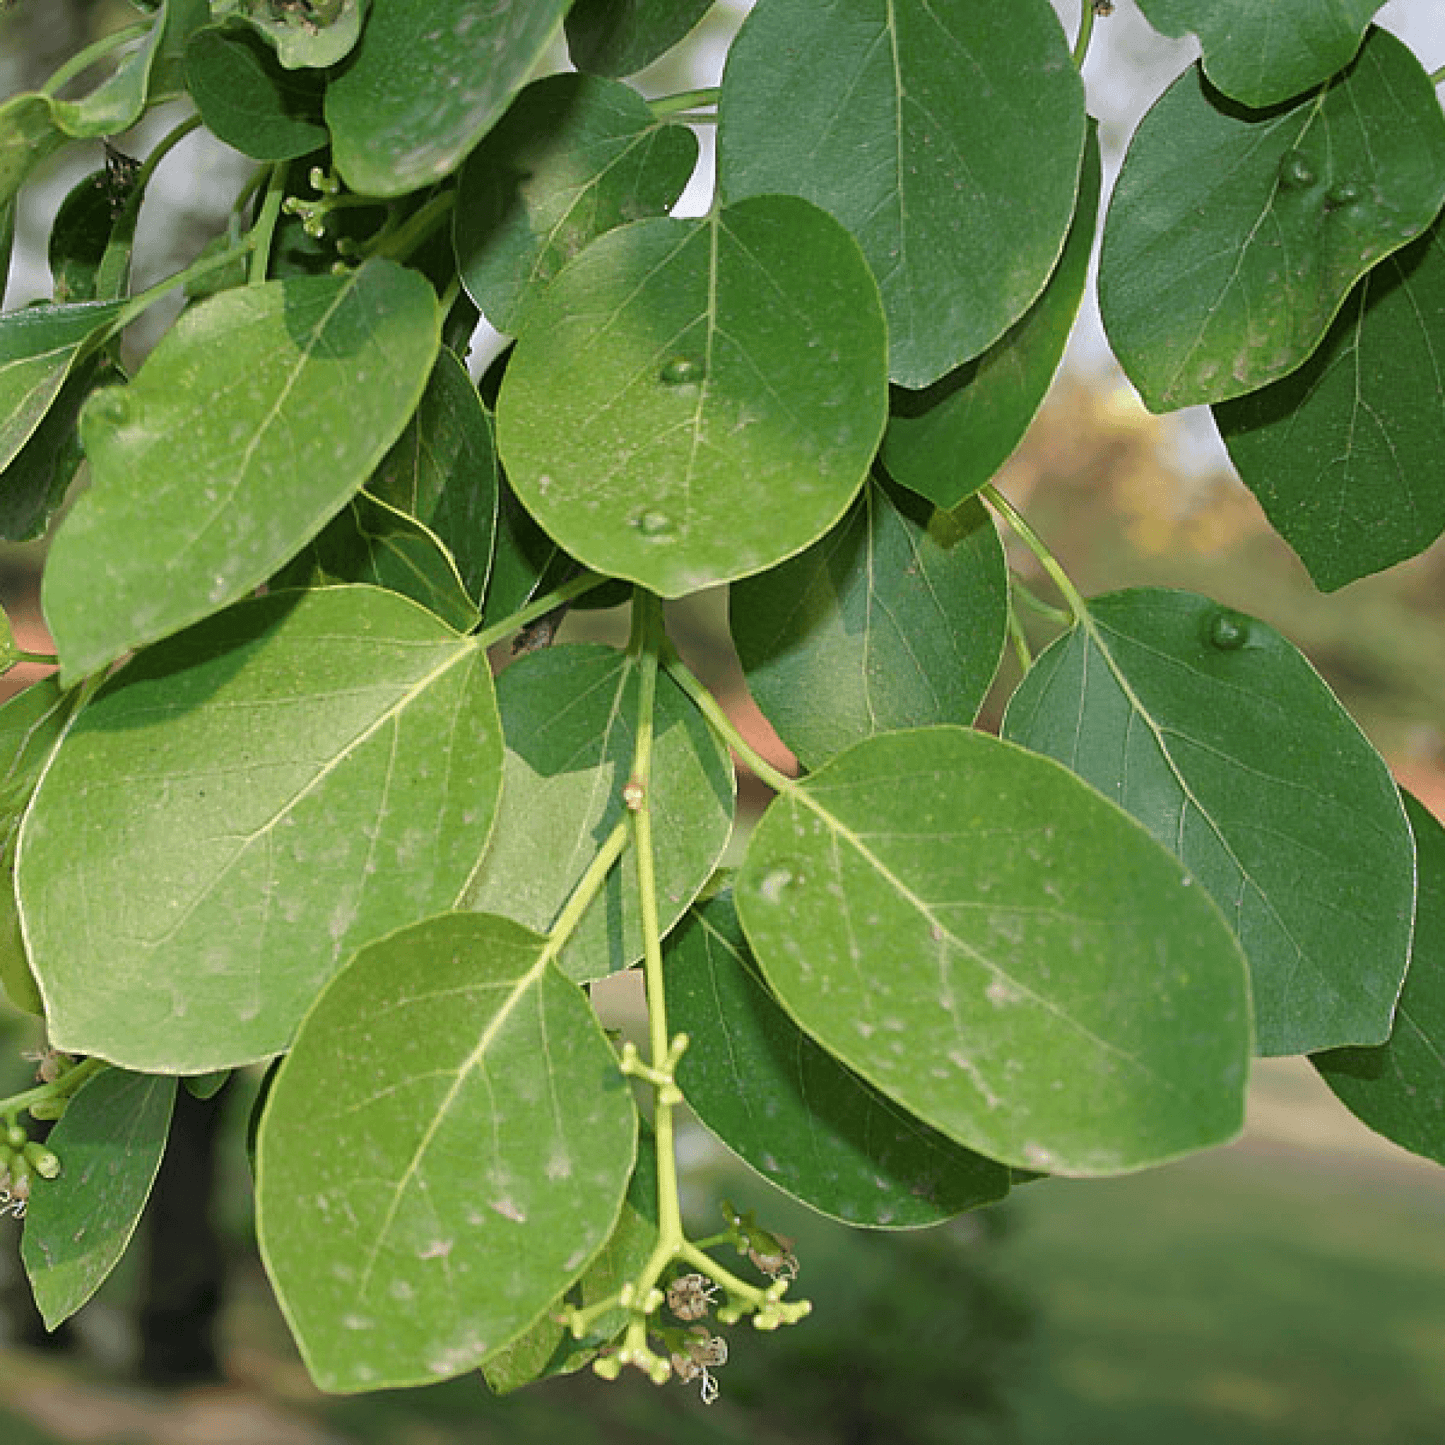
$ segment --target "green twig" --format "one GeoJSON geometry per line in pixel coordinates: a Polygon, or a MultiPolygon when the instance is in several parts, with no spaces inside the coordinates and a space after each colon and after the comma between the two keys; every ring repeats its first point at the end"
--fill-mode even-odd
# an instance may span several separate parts
{"type": "Polygon", "coordinates": [[[1010,604],[1007,611],[1008,629],[1022,673],[1027,673],[1032,665],[1032,656],[1028,641],[1017,615],[1016,609],[1010,604]]]}
{"type": "Polygon", "coordinates": [[[585,570],[572,579],[531,602],[508,617],[474,634],[479,645],[484,648],[489,648],[535,620],[610,580],[604,576],[585,570]]]}
{"type": "Polygon", "coordinates": [[[161,162],[185,137],[201,127],[203,119],[197,114],[189,117],[179,123],[157,142],[145,159],[135,177],[134,186],[137,191],[143,191],[161,162]]]}
{"type": "Polygon", "coordinates": [[[200,258],[187,267],[169,276],[132,298],[109,324],[90,338],[82,349],[81,355],[91,355],[105,346],[157,301],[180,285],[184,286],[231,265],[252,249],[252,237],[242,239],[235,247],[200,258]]]}
{"type": "Polygon", "coordinates": [[[13,1122],[19,1113],[37,1103],[69,1098],[92,1076],[111,1066],[104,1060],[92,1057],[84,1060],[52,1082],[40,1085],[0,1101],[0,1118],[13,1122]]]}
{"type": "Polygon", "coordinates": [[[274,166],[268,178],[266,192],[257,220],[250,233],[251,254],[248,281],[250,285],[260,285],[266,280],[274,236],[286,190],[288,163],[283,160],[274,166]]]}
{"type": "Polygon", "coordinates": [[[1061,627],[1073,626],[1074,618],[1068,611],[1056,607],[1040,598],[1016,576],[1010,576],[1010,593],[1038,615],[1061,627]]]}
{"type": "Polygon", "coordinates": [[[1081,70],[1087,55],[1093,31],[1095,16],[1092,0],[1080,0],[1080,23],[1073,50],[1072,57],[1075,68],[1081,70]]]}
{"type": "Polygon", "coordinates": [[[65,85],[114,51],[133,41],[149,35],[157,22],[142,21],[123,28],[101,38],[79,51],[55,71],[42,87],[39,93],[52,100],[65,85]]]}
{"type": "Polygon", "coordinates": [[[989,483],[982,488],[980,494],[1003,518],[1038,561],[1067,603],[1074,622],[1084,623],[1089,615],[1086,603],[1062,567],[1025,518],[993,484],[989,483]]]}
{"type": "Polygon", "coordinates": [[[1445,82],[1445,66],[1443,66],[1431,73],[1429,78],[1432,85],[1437,87],[1445,82]]]}
{"type": "Polygon", "coordinates": [[[404,222],[393,230],[385,226],[379,237],[365,247],[366,255],[399,260],[404,260],[427,240],[445,221],[457,201],[455,188],[450,188],[426,202],[404,222]]]}
{"type": "Polygon", "coordinates": [[[719,97],[719,88],[713,87],[685,91],[647,101],[654,116],[660,118],[673,117],[700,108],[716,107],[719,97]]]}

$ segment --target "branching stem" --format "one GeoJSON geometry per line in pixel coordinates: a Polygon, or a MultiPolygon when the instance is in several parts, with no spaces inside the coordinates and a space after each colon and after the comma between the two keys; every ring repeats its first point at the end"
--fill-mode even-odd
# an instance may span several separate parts
{"type": "Polygon", "coordinates": [[[20,1112],[31,1108],[34,1104],[66,1099],[72,1096],[89,1078],[111,1066],[106,1061],[92,1057],[84,1060],[52,1082],[39,1085],[0,1101],[0,1117],[12,1124],[20,1112]]]}
{"type": "Polygon", "coordinates": [[[1026,519],[993,484],[989,483],[981,489],[981,495],[999,514],[1035,557],[1067,603],[1074,622],[1085,625],[1089,616],[1087,604],[1062,567],[1026,519]]]}

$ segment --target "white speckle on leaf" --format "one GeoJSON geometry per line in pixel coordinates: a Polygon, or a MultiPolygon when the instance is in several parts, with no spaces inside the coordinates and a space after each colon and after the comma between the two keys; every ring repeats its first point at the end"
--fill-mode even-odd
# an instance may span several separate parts
{"type": "Polygon", "coordinates": [[[526,1223],[526,1214],[524,1210],[509,1198],[505,1197],[490,1202],[490,1206],[496,1213],[517,1223],[526,1223]]]}
{"type": "Polygon", "coordinates": [[[442,1240],[438,1239],[431,1242],[418,1252],[418,1258],[422,1260],[428,1260],[436,1258],[446,1258],[452,1251],[455,1243],[451,1240],[442,1240]]]}

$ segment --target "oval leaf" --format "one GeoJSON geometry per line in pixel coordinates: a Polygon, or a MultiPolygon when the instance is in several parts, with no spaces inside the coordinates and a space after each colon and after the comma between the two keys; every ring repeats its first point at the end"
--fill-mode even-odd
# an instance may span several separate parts
{"type": "Polygon", "coordinates": [[[858,489],[881,436],[886,407],[884,322],[875,285],[851,237],[824,213],[796,198],[775,196],[747,201],[696,221],[648,220],[613,230],[585,250],[539,298],[507,368],[498,403],[498,444],[510,481],[526,506],[554,539],[589,566],[672,598],[761,570],[806,547],[837,521],[858,489]]]}
{"type": "Polygon", "coordinates": [[[299,278],[223,292],[185,313],[145,362],[131,386],[97,392],[82,414],[81,432],[94,481],[58,530],[46,567],[42,600],[67,683],[94,672],[131,649],[174,632],[253,590],[311,538],[364,482],[415,410],[437,353],[440,319],[436,297],[422,276],[387,261],[372,261],[349,275],[299,278]]]}
{"type": "Polygon", "coordinates": [[[1101,178],[1097,128],[1091,121],[1075,217],[1059,261],[1045,289],[1026,314],[988,350],[922,391],[892,389],[889,422],[879,455],[890,476],[940,507],[955,508],[992,478],[1021,441],[1049,389],[1064,352],[1083,295],[1096,227],[1101,178]]]}
{"type": "Polygon", "coordinates": [[[502,333],[517,334],[525,306],[584,246],[607,230],[651,215],[665,215],[681,194],[697,161],[698,145],[690,129],[657,120],[644,100],[627,85],[573,74],[550,76],[527,87],[469,159],[461,175],[454,225],[454,241],[463,285],[492,325],[502,333]]]}
{"type": "Polygon", "coordinates": [[[930,1224],[1004,1197],[1011,1186],[1008,1168],[964,1149],[907,1114],[805,1036],[774,1001],[756,971],[730,899],[719,896],[702,905],[670,940],[666,951],[669,1024],[692,1039],[676,1074],[689,1106],[714,1134],[772,1183],[822,1213],[854,1225],[901,1228],[930,1224]]]}
{"type": "Polygon", "coordinates": [[[1317,586],[1329,591],[1420,553],[1445,530],[1445,477],[1438,463],[1445,450],[1445,221],[1441,219],[1419,240],[1370,271],[1349,298],[1322,345],[1299,370],[1271,386],[1216,407],[1215,418],[1240,477],[1259,500],[1272,525],[1298,554],[1317,586]]]}
{"type": "Polygon", "coordinates": [[[1351,288],[1369,268],[1428,228],[1445,200],[1445,116],[1419,60],[1392,35],[1375,30],[1346,74],[1290,105],[1264,112],[1247,112],[1223,99],[1191,67],[1157,102],[1135,132],[1109,206],[1100,258],[1099,295],[1105,328],[1118,359],[1151,411],[1241,396],[1295,370],[1317,346],[1351,288]]]}
{"type": "Polygon", "coordinates": [[[737,885],[737,907],[756,958],[779,1001],[824,1048],[907,1109],[957,1142],[1013,1166],[1068,1175],[1098,1175],[1137,1169],[1223,1142],[1240,1128],[1250,1043],[1248,983],[1238,949],[1210,899],[1139,826],[1053,762],[965,728],[942,727],[880,735],[858,744],[774,801],[754,832],[737,885]]]}
{"type": "Polygon", "coordinates": [[[1139,588],[1091,600],[1091,618],[1043,653],[1008,705],[1004,736],[1063,762],[1140,820],[1212,894],[1239,939],[1250,964],[1260,1053],[1285,1054],[1386,1039],[1411,945],[1415,868],[1410,834],[1388,769],[1304,657],[1272,628],[1192,594],[1139,588]]]}
{"type": "Polygon", "coordinates": [[[617,77],[634,75],[681,41],[700,21],[711,7],[714,0],[577,0],[567,12],[566,33],[570,58],[578,70],[598,75],[617,77]]]}
{"type": "Polygon", "coordinates": [[[333,137],[335,166],[353,192],[393,197],[421,189],[448,175],[499,118],[528,77],[562,22],[567,0],[531,0],[525,5],[499,0],[372,0],[369,18],[351,61],[328,85],[324,112],[333,137]]]}
{"type": "Polygon", "coordinates": [[[1445,1165],[1445,829],[1416,799],[1405,793],[1403,802],[1416,839],[1419,869],[1419,900],[1412,956],[1388,1042],[1375,1048],[1344,1048],[1315,1055],[1312,1060],[1329,1087],[1351,1112],[1380,1134],[1410,1151],[1445,1165]]]}
{"type": "Polygon", "coordinates": [[[581,1274],[614,1229],[634,1163],[637,1115],[614,1052],[582,992],[554,969],[542,938],[501,917],[452,913],[427,920],[364,948],[318,1000],[273,1086],[260,1131],[257,1168],[258,1232],[265,1265],[312,1376],[327,1391],[357,1391],[426,1383],[467,1372],[518,1336],[581,1274]]]}
{"type": "Polygon", "coordinates": [[[1384,0],[1272,0],[1262,5],[1256,0],[1138,0],[1142,11],[1153,27],[1172,38],[1194,33],[1200,38],[1205,73],[1220,91],[1246,105],[1259,108],[1283,101],[1329,78],[1353,59],[1372,16],[1382,7],[1384,0]]]}
{"type": "Polygon", "coordinates": [[[283,1050],[319,988],[358,945],[455,902],[486,843],[499,789],[502,744],[489,668],[481,648],[411,602],[371,588],[339,588],[247,601],[140,655],[96,695],[51,765],[22,829],[17,881],[24,931],[56,1046],[151,1071],[193,1073],[255,1061],[283,1050]]]}
{"type": "Polygon", "coordinates": [[[937,513],[871,482],[844,521],[812,548],[782,566],[733,586],[728,604],[731,630],[751,693],[786,745],[809,770],[861,739],[883,730],[940,723],[972,723],[997,670],[1007,632],[1008,584],[1003,550],[988,513],[975,501],[953,514],[937,513]]]}
{"type": "Polygon", "coordinates": [[[114,70],[101,85],[82,99],[75,101],[51,100],[54,122],[68,136],[81,139],[93,139],[126,131],[139,119],[145,107],[152,66],[166,30],[169,0],[160,0],[155,20],[149,32],[137,43],[122,54],[114,70]]]}
{"type": "MultiPolygon", "coordinates": [[[[502,914],[546,933],[600,848],[626,812],[622,794],[633,764],[639,703],[636,659],[607,646],[583,644],[548,648],[521,658],[498,677],[497,698],[507,745],[497,834],[465,900],[465,907],[502,914]]],[[[715,869],[732,832],[735,774],[729,757],[685,695],[664,675],[657,678],[651,803],[656,841],[657,902],[664,933],[676,923],[715,869]]],[[[634,855],[628,850],[558,957],[561,970],[579,983],[599,978],[637,962],[643,951],[634,855]]]]}
{"type": "Polygon", "coordinates": [[[833,0],[763,0],[752,10],[729,53],[718,111],[719,184],[728,201],[773,192],[800,195],[829,211],[856,235],[882,288],[890,335],[890,377],[906,387],[924,387],[994,343],[1034,303],[1054,268],[1073,214],[1085,136],[1084,93],[1060,24],[1047,0],[1012,0],[1006,5],[944,0],[922,6],[873,0],[841,6],[833,0]]]}
{"type": "Polygon", "coordinates": [[[62,1172],[55,1180],[37,1183],[32,1189],[22,1243],[22,1259],[46,1327],[53,1330],[91,1298],[119,1262],[137,1226],[160,1165],[168,1135],[176,1088],[176,1080],[110,1069],[82,1085],[46,1142],[62,1163],[62,1172]]]}

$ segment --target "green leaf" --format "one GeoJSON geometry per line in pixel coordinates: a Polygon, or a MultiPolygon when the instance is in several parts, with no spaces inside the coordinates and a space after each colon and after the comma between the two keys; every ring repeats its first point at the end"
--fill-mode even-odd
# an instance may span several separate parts
{"type": "Polygon", "coordinates": [[[331,81],[326,96],[326,118],[333,136],[335,164],[350,189],[366,195],[395,196],[418,190],[447,176],[496,122],[527,79],[560,26],[567,0],[532,0],[526,5],[494,0],[373,0],[370,17],[350,64],[331,81]]]}
{"type": "Polygon", "coordinates": [[[620,77],[636,74],[677,44],[698,24],[711,7],[714,0],[575,0],[567,14],[566,33],[570,58],[578,70],[597,75],[620,77]]]}
{"type": "Polygon", "coordinates": [[[1209,898],[1141,828],[1058,765],[981,733],[940,727],[879,735],[856,745],[774,801],[753,833],[735,891],[738,911],[760,967],[781,1004],[828,1052],[915,1115],[957,1142],[1006,1163],[1066,1175],[1100,1175],[1141,1168],[1224,1142],[1240,1129],[1250,1044],[1248,979],[1236,945],[1209,898]]]}
{"type": "Polygon", "coordinates": [[[95,299],[98,272],[110,240],[116,217],[106,169],[102,168],[87,175],[74,185],[63,200],[51,228],[47,246],[48,260],[54,284],[54,300],[59,303],[83,302],[95,299]]]}
{"type": "Polygon", "coordinates": [[[1381,8],[1385,0],[1274,0],[1262,5],[1256,0],[1139,0],[1141,10],[1156,30],[1175,38],[1194,32],[1202,44],[1204,70],[1213,84],[1231,98],[1256,109],[1282,101],[1324,81],[1351,61],[1373,14],[1381,8]]]}
{"type": "MultiPolygon", "coordinates": [[[[468,908],[502,914],[545,934],[602,845],[626,812],[622,792],[632,770],[639,702],[636,658],[597,643],[556,646],[521,657],[497,678],[498,704],[507,744],[497,832],[464,903],[468,908]]],[[[662,930],[673,927],[710,877],[729,839],[734,808],[734,773],[730,759],[686,696],[665,675],[657,680],[650,801],[656,840],[657,900],[662,930]]],[[[638,961],[643,951],[635,860],[630,850],[612,873],[559,956],[561,971],[580,983],[600,978],[638,961]]]]}
{"type": "Polygon", "coordinates": [[[1420,235],[1445,202],[1445,116],[1419,60],[1388,32],[1373,30],[1348,72],[1298,101],[1267,112],[1246,112],[1208,88],[1196,67],[1185,72],[1156,103],[1135,132],[1108,209],[1100,258],[1099,297],[1105,326],[1116,355],[1151,411],[1224,400],[1264,386],[1296,369],[1316,348],[1351,288],[1371,266],[1420,235]]]}
{"type": "Polygon", "coordinates": [[[966,1150],[909,1116],[805,1036],[772,998],[758,976],[730,898],[722,896],[702,904],[668,942],[666,983],[670,1027],[687,1033],[692,1040],[678,1067],[677,1078],[689,1105],[707,1127],[769,1181],[820,1212],[854,1225],[902,1228],[931,1224],[1005,1196],[1010,1188],[1007,1168],[966,1150]]]}
{"type": "Polygon", "coordinates": [[[949,515],[870,483],[843,522],[814,546],[782,566],[733,586],[729,610],[731,630],[751,693],[782,739],[810,770],[850,745],[879,731],[938,723],[972,723],[996,672],[1007,632],[1008,586],[1003,549],[986,510],[975,500],[949,515]]]}
{"type": "Polygon", "coordinates": [[[465,368],[452,350],[441,349],[417,411],[369,481],[366,489],[380,500],[411,514],[437,535],[451,553],[469,597],[479,602],[486,588],[493,553],[499,483],[492,423],[465,368]]]}
{"type": "Polygon", "coordinates": [[[269,585],[279,588],[370,584],[413,599],[461,633],[476,626],[480,615],[461,579],[455,561],[436,535],[411,515],[386,504],[364,490],[356,494],[312,542],[269,585]]]}
{"type": "Polygon", "coordinates": [[[67,143],[67,137],[56,124],[50,102],[45,96],[32,92],[13,96],[0,106],[0,203],[10,202],[28,178],[31,172],[67,143]]]}
{"type": "Polygon", "coordinates": [[[1007,4],[938,0],[924,6],[869,0],[844,6],[832,0],[759,0],[730,49],[717,121],[720,187],[729,202],[774,191],[802,196],[829,211],[856,235],[882,287],[890,340],[890,379],[908,387],[924,387],[992,345],[1034,303],[1054,268],[1073,214],[1086,129],[1083,86],[1070,60],[1062,28],[1047,0],[1012,0],[1007,4]]]}
{"type": "Polygon", "coordinates": [[[122,55],[114,70],[102,84],[80,101],[49,100],[54,123],[67,136],[79,139],[93,139],[126,131],[140,118],[145,108],[152,67],[167,27],[167,2],[163,0],[156,19],[147,35],[122,55]]]}
{"type": "Polygon", "coordinates": [[[470,1371],[517,1336],[579,1276],[613,1231],[632,1170],[637,1126],[635,1107],[611,1047],[581,990],[557,973],[541,939],[504,918],[444,913],[365,947],[320,997],[275,1082],[260,1132],[257,1175],[258,1233],[266,1267],[313,1378],[327,1391],[357,1391],[425,1383],[470,1371]]]}
{"type": "Polygon", "coordinates": [[[185,52],[185,75],[188,89],[207,127],[222,141],[252,158],[265,161],[285,160],[309,154],[328,143],[328,133],[320,118],[324,78],[312,73],[291,74],[284,70],[269,47],[255,34],[212,26],[197,31],[190,39],[185,52]]]}
{"type": "Polygon", "coordinates": [[[358,945],[455,902],[484,848],[497,803],[502,745],[489,667],[479,646],[396,594],[360,587],[274,595],[245,602],[139,655],[102,688],[70,733],[47,773],[22,829],[17,883],[25,932],[56,1046],[150,1071],[194,1073],[256,1061],[284,1049],[318,990],[358,945]]]}
{"type": "Polygon", "coordinates": [[[876,287],[852,238],[826,214],[793,197],[769,196],[730,206],[700,220],[648,219],[611,231],[586,249],[535,303],[506,372],[498,403],[498,446],[511,483],[528,509],[558,543],[589,566],[672,598],[764,569],[805,548],[839,519],[865,477],[886,417],[885,325],[876,287]]]}
{"type": "Polygon", "coordinates": [[[3,305],[8,286],[14,238],[15,208],[13,199],[0,199],[0,305],[3,305]]]}
{"type": "Polygon", "coordinates": [[[1396,1010],[1390,1040],[1375,1048],[1345,1048],[1317,1054],[1311,1059],[1329,1087],[1347,1108],[1371,1128],[1406,1149],[1445,1165],[1445,828],[1417,799],[1405,792],[1402,800],[1415,837],[1418,860],[1418,908],[1410,965],[1396,1010]]]}
{"type": "Polygon", "coordinates": [[[1021,441],[1049,389],[1067,343],[1083,295],[1096,227],[1101,178],[1096,125],[1091,121],[1075,216],[1059,261],[1045,289],[1029,310],[987,351],[921,391],[892,390],[889,421],[881,449],[881,461],[894,479],[943,508],[955,508],[994,476],[1021,441]]]}
{"type": "Polygon", "coordinates": [[[1139,588],[1093,599],[1090,618],[1043,653],[1008,705],[1004,736],[1062,761],[1141,821],[1212,895],[1238,937],[1250,964],[1260,1053],[1283,1054],[1386,1039],[1408,957],[1414,907],[1414,861],[1410,834],[1389,770],[1304,657],[1273,629],[1194,594],[1139,588]]]}
{"type": "Polygon", "coordinates": [[[43,603],[67,683],[95,672],[130,649],[165,636],[251,592],[311,538],[360,487],[402,430],[417,405],[437,353],[440,317],[435,295],[424,278],[391,262],[373,260],[351,274],[298,278],[223,292],[186,312],[146,360],[132,385],[100,391],[87,404],[80,424],[93,482],[57,531],[44,577],[43,603]]]}
{"type": "Polygon", "coordinates": [[[0,983],[8,1000],[23,1011],[43,1015],[43,1001],[29,965],[22,936],[14,886],[16,842],[21,822],[42,772],[64,732],[76,701],[75,693],[63,694],[53,676],[37,681],[0,707],[0,983]]]}
{"type": "Polygon", "coordinates": [[[656,120],[646,102],[629,86],[571,73],[551,76],[528,86],[469,159],[461,174],[453,237],[464,286],[494,328],[516,335],[526,306],[592,239],[615,227],[648,216],[665,214],[680,196],[697,161],[698,144],[690,129],[656,120]]]}
{"type": "Polygon", "coordinates": [[[22,1245],[22,1259],[47,1328],[52,1330],[89,1300],[118,1263],[134,1233],[158,1171],[167,1138],[176,1089],[176,1080],[107,1069],[81,1086],[46,1142],[62,1163],[62,1173],[54,1180],[35,1184],[28,1207],[22,1245]]]}
{"type": "Polygon", "coordinates": [[[217,20],[233,17],[250,25],[273,46],[280,64],[289,70],[307,67],[323,69],[339,63],[351,52],[360,36],[370,0],[292,0],[278,5],[274,0],[211,0],[211,12],[217,20]]]}
{"type": "Polygon", "coordinates": [[[121,308],[118,302],[86,302],[69,305],[33,307],[0,315],[0,472],[6,469],[41,423],[89,339],[115,318],[121,308]]]}
{"type": "Polygon", "coordinates": [[[1266,388],[1217,406],[1214,416],[1241,478],[1259,500],[1269,520],[1300,557],[1317,586],[1328,591],[1422,552],[1445,530],[1445,481],[1437,464],[1445,447],[1445,222],[1439,218],[1425,236],[1372,269],[1347,300],[1322,345],[1299,370],[1266,388]]]}

